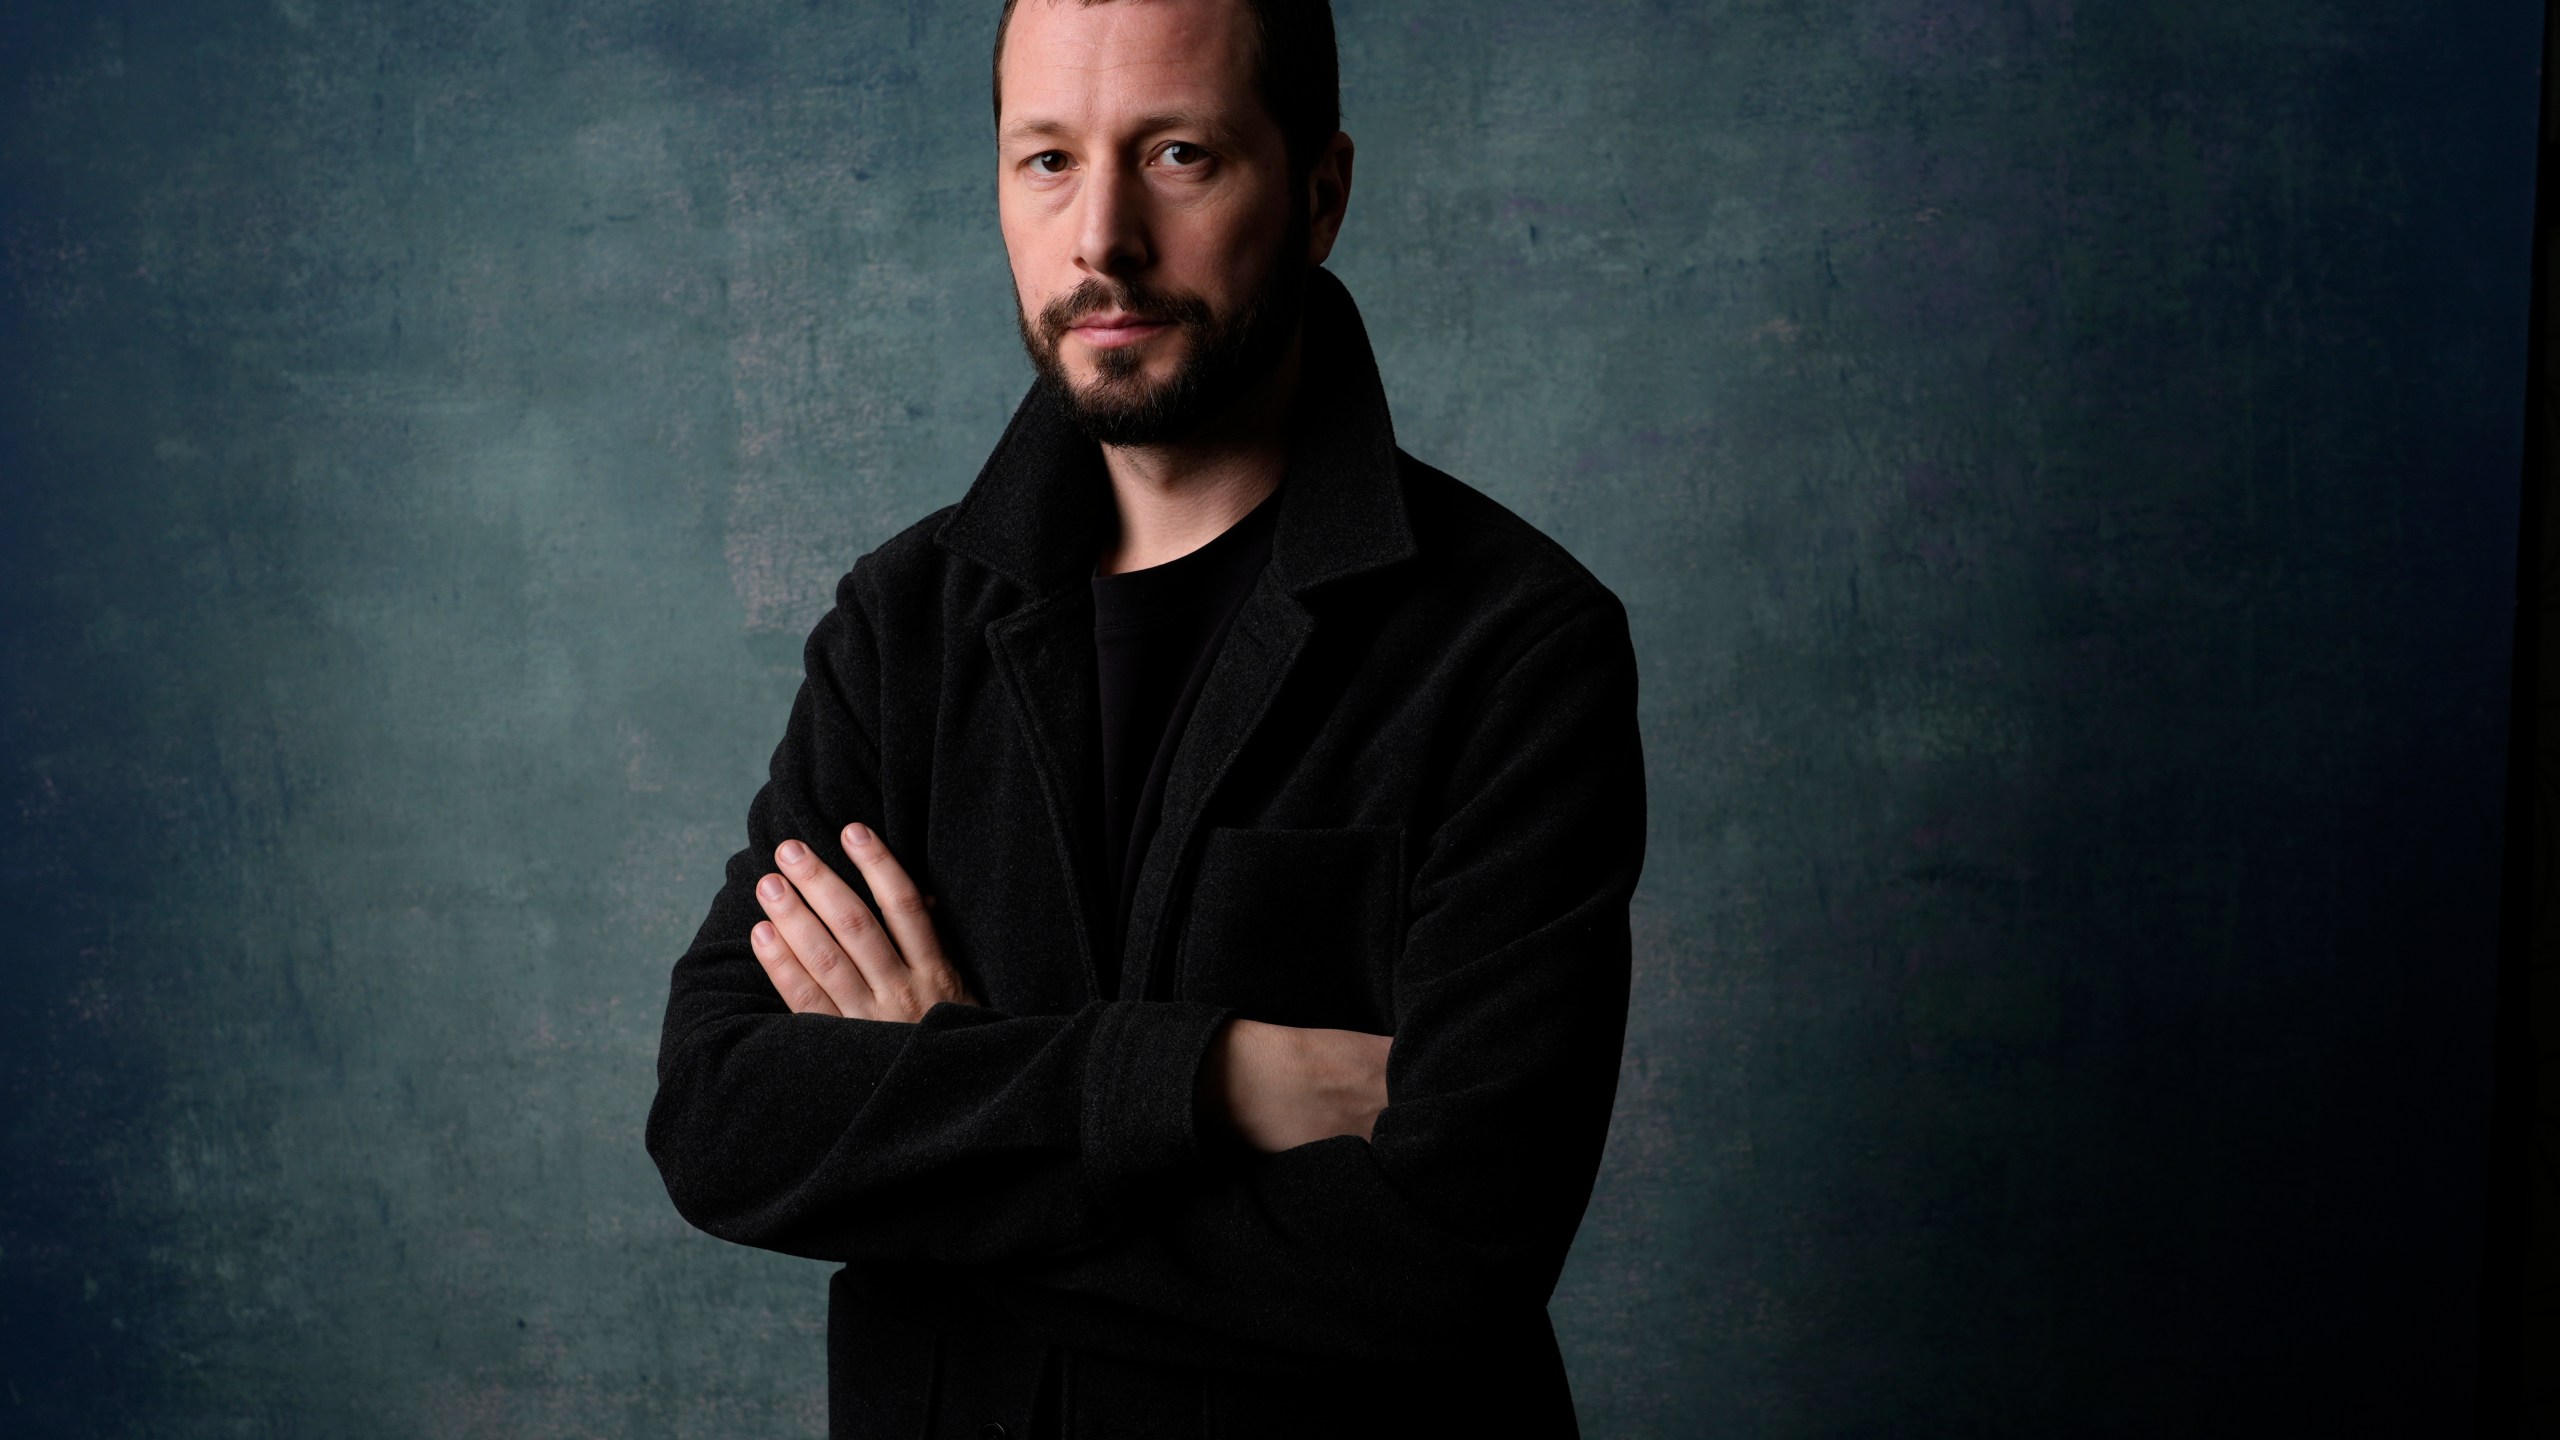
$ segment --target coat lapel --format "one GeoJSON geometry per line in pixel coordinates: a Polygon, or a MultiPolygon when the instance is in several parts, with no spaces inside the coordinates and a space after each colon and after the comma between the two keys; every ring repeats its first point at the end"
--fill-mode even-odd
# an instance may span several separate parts
{"type": "Polygon", "coordinates": [[[1122,964],[1122,993],[1160,999],[1168,994],[1171,977],[1157,974],[1158,933],[1165,919],[1171,884],[1192,844],[1210,800],[1248,743],[1254,738],[1317,627],[1305,605],[1272,583],[1267,573],[1245,600],[1219,651],[1177,745],[1165,782],[1158,828],[1149,843],[1133,896],[1122,964]]]}
{"type": "Polygon", "coordinates": [[[1181,911],[1171,898],[1199,844],[1211,804],[1240,757],[1260,737],[1282,690],[1303,657],[1354,618],[1339,608],[1320,612],[1303,598],[1327,583],[1403,561],[1415,554],[1389,412],[1371,346],[1349,294],[1329,272],[1313,273],[1307,310],[1300,400],[1295,411],[1269,566],[1237,615],[1178,743],[1167,778],[1160,818],[1134,893],[1123,968],[1125,994],[1169,995],[1172,977],[1161,972],[1166,927],[1181,911]]]}
{"type": "Polygon", "coordinates": [[[1093,646],[1093,610],[1089,593],[1066,589],[1030,601],[986,626],[986,640],[1030,745],[1042,790],[1041,799],[1073,909],[1088,997],[1101,994],[1097,923],[1111,903],[1094,860],[1103,842],[1099,802],[1100,748],[1097,669],[1093,646]]]}
{"type": "Polygon", "coordinates": [[[1074,916],[1088,997],[1100,994],[1097,920],[1107,913],[1099,865],[1101,818],[1099,812],[1100,734],[1089,578],[1111,519],[1108,479],[1097,448],[1077,434],[1044,389],[1036,385],[1020,405],[967,494],[936,533],[938,543],[1015,583],[1019,599],[983,625],[983,640],[1010,700],[1039,781],[1038,811],[1025,810],[1024,823],[1046,823],[1074,916]]]}
{"type": "MultiPolygon", "coordinates": [[[[1224,779],[1262,730],[1288,678],[1328,623],[1302,597],[1326,583],[1402,561],[1415,553],[1390,419],[1371,347],[1349,294],[1329,272],[1316,269],[1308,292],[1301,382],[1269,566],[1237,615],[1199,695],[1168,772],[1157,830],[1143,861],[1133,903],[1119,992],[1126,999],[1160,996],[1167,978],[1154,973],[1172,892],[1224,779]]],[[[1099,993],[1094,920],[1112,900],[1101,893],[1099,790],[1085,781],[1099,773],[1099,731],[1089,576],[1112,521],[1109,483],[1098,449],[1076,432],[1044,390],[1035,384],[965,498],[935,535],[940,544],[1017,582],[1026,594],[1019,605],[986,625],[986,639],[1032,747],[1060,863],[1078,907],[1079,942],[1092,992],[1099,993]]]]}

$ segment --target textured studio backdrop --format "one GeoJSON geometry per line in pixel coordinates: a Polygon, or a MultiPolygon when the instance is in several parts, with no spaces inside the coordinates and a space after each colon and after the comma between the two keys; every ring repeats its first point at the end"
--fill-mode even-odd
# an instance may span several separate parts
{"type": "MultiPolygon", "coordinates": [[[[1629,1045],[1605,1171],[1553,1309],[1592,1437],[2440,1435],[2471,1406],[2540,6],[2387,0],[1337,3],[1358,182],[1335,268],[1365,308],[1405,444],[1559,537],[1631,607],[1653,807],[1629,1045]]],[[[987,62],[996,0],[68,0],[0,3],[0,875],[0,1432],[35,1437],[750,1437],[818,1431],[825,1266],[724,1246],[679,1222],[640,1143],[666,972],[706,908],[798,679],[799,643],[857,554],[964,490],[1025,384],[993,209],[987,62]]]]}

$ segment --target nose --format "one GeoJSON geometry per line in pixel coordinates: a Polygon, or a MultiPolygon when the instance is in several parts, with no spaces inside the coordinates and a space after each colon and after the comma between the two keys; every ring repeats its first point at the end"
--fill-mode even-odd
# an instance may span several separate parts
{"type": "Polygon", "coordinates": [[[1145,199],[1142,179],[1128,166],[1114,160],[1095,163],[1078,191],[1079,213],[1076,262],[1079,269],[1096,276],[1122,277],[1144,270],[1153,260],[1145,219],[1145,199]]]}

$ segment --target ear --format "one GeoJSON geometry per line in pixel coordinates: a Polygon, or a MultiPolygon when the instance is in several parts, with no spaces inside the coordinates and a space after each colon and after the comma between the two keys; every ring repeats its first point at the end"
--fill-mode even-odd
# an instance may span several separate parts
{"type": "Polygon", "coordinates": [[[1310,220],[1308,264],[1321,264],[1329,256],[1344,220],[1353,179],[1354,143],[1347,133],[1337,131],[1311,167],[1306,181],[1310,220]]]}

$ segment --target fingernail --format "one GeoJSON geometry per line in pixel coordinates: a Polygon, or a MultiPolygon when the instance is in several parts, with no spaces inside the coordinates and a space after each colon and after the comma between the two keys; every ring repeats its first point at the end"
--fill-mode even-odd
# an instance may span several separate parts
{"type": "Polygon", "coordinates": [[[859,822],[847,826],[847,831],[852,843],[856,845],[866,845],[870,843],[873,837],[869,829],[859,822]]]}
{"type": "Polygon", "coordinates": [[[768,876],[758,885],[758,893],[762,898],[770,901],[782,899],[785,888],[783,881],[777,876],[768,876]]]}
{"type": "Polygon", "coordinates": [[[788,840],[778,848],[777,857],[780,862],[786,864],[797,864],[804,858],[806,850],[797,840],[788,840]]]}

